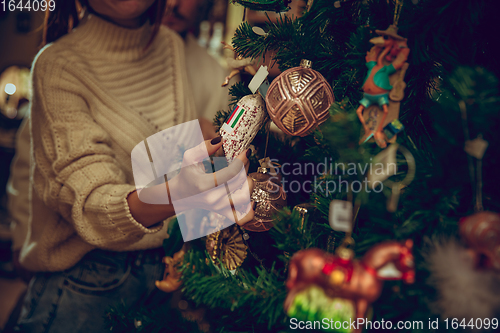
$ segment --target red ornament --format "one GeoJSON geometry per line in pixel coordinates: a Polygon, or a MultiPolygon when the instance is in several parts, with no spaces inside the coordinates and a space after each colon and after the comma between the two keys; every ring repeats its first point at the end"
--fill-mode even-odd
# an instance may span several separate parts
{"type": "Polygon", "coordinates": [[[340,273],[343,277],[342,281],[349,282],[351,279],[353,274],[354,268],[353,262],[351,258],[344,258],[336,256],[328,261],[324,266],[322,270],[322,273],[329,275],[335,271],[340,273]]]}
{"type": "Polygon", "coordinates": [[[414,266],[414,259],[412,254],[413,240],[407,240],[404,244],[394,241],[388,241],[377,245],[370,249],[361,260],[352,260],[344,256],[335,256],[319,249],[309,249],[297,252],[292,258],[289,264],[289,275],[286,285],[289,290],[284,306],[287,312],[295,297],[298,293],[314,284],[322,288],[327,296],[334,298],[340,298],[351,300],[354,304],[356,312],[356,318],[365,318],[369,304],[373,303],[380,295],[383,287],[383,280],[403,280],[408,283],[413,283],[415,275],[414,266]],[[380,270],[391,262],[397,270],[397,274],[390,277],[383,276],[380,270]],[[340,272],[348,273],[339,280],[335,273],[340,272]]]}

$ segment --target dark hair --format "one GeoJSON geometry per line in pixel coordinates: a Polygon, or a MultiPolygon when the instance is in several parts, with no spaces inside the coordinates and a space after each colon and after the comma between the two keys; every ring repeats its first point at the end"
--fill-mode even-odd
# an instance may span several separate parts
{"type": "MultiPolygon", "coordinates": [[[[43,39],[42,46],[55,41],[69,32],[79,24],[79,16],[85,6],[91,11],[90,6],[88,6],[87,0],[55,0],[55,9],[51,12],[48,7],[45,14],[45,18],[43,30],[43,39]]],[[[152,34],[146,46],[146,49],[152,43],[160,28],[163,15],[165,11],[167,0],[156,0],[145,14],[147,18],[153,26],[152,34]]]]}

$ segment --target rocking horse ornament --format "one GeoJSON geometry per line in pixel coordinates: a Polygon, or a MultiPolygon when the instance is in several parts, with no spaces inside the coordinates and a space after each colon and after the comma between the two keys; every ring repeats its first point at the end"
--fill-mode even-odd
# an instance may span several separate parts
{"type": "MultiPolygon", "coordinates": [[[[285,301],[284,308],[287,313],[291,307],[297,307],[294,303],[296,296],[300,293],[314,285],[322,289],[327,296],[332,299],[344,299],[353,303],[355,316],[354,321],[360,318],[366,318],[368,307],[380,296],[384,280],[402,280],[408,283],[413,283],[415,278],[414,261],[412,253],[413,241],[409,240],[403,243],[395,241],[387,241],[379,244],[370,249],[361,260],[353,260],[349,250],[345,249],[335,256],[319,249],[308,249],[297,252],[292,258],[289,264],[289,275],[286,284],[289,292],[285,301]]],[[[353,332],[362,332],[359,327],[353,332]]]]}
{"type": "Polygon", "coordinates": [[[365,58],[368,71],[363,87],[364,95],[357,110],[357,114],[363,126],[365,133],[359,143],[364,143],[373,137],[379,147],[385,148],[388,142],[395,142],[395,134],[402,130],[402,126],[398,119],[400,103],[404,96],[405,83],[404,76],[408,67],[407,60],[410,50],[407,46],[406,39],[397,34],[398,27],[392,24],[387,30],[375,30],[379,37],[372,38],[370,42],[374,45],[367,54],[365,58]]]}

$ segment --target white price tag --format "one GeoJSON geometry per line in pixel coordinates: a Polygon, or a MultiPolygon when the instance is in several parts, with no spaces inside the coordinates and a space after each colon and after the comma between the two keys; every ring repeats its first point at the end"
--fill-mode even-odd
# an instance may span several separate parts
{"type": "Polygon", "coordinates": [[[267,33],[261,28],[257,26],[253,26],[255,27],[252,27],[253,32],[258,35],[265,37],[266,37],[270,34],[267,33]]]}
{"type": "Polygon", "coordinates": [[[329,207],[329,223],[333,230],[345,232],[352,232],[352,203],[347,201],[337,200],[332,200],[329,207]]]}
{"type": "Polygon", "coordinates": [[[256,94],[255,93],[259,88],[261,84],[265,81],[269,73],[267,69],[267,66],[260,66],[259,70],[256,73],[247,87],[251,90],[252,94],[256,94]]]}

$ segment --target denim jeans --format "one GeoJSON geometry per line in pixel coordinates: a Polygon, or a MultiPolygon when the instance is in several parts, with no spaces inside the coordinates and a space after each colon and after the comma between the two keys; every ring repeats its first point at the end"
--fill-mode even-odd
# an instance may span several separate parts
{"type": "Polygon", "coordinates": [[[163,248],[130,252],[116,252],[100,250],[91,251],[75,266],[63,272],[49,273],[39,273],[31,280],[18,323],[15,331],[20,332],[81,333],[109,332],[105,324],[105,317],[111,307],[120,307],[122,303],[127,308],[140,305],[149,306],[153,303],[166,301],[170,295],[156,289],[154,282],[162,279],[164,265],[161,261],[163,254],[163,248]]]}

